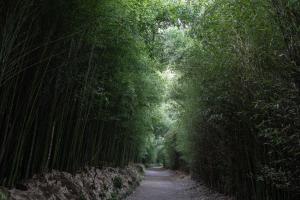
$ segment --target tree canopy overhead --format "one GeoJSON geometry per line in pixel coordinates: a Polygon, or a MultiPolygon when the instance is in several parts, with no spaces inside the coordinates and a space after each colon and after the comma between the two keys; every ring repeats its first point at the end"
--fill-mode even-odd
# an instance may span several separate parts
{"type": "Polygon", "coordinates": [[[88,166],[124,166],[131,162],[162,163],[167,167],[190,171],[195,179],[200,179],[213,188],[241,199],[282,200],[298,200],[300,192],[300,143],[299,98],[300,80],[299,76],[300,58],[300,2],[295,0],[267,0],[263,1],[247,0],[86,0],[12,0],[8,2],[0,2],[0,178],[1,185],[12,186],[21,180],[53,169],[74,172],[88,166]]]}

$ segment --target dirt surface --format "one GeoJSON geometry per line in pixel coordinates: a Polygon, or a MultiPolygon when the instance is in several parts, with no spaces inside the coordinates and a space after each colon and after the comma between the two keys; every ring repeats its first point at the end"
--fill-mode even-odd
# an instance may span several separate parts
{"type": "Polygon", "coordinates": [[[153,169],[146,170],[145,179],[133,194],[126,199],[129,200],[183,200],[187,199],[198,200],[231,200],[227,197],[212,191],[203,185],[197,184],[188,177],[179,175],[172,171],[167,170],[160,168],[151,168],[153,169]]]}

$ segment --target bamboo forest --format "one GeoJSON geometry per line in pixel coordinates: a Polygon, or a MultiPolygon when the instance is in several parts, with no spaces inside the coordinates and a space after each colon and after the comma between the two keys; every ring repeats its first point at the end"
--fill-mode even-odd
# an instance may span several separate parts
{"type": "Polygon", "coordinates": [[[103,199],[158,200],[300,200],[300,1],[296,0],[0,0],[0,200],[99,200],[103,199]]]}

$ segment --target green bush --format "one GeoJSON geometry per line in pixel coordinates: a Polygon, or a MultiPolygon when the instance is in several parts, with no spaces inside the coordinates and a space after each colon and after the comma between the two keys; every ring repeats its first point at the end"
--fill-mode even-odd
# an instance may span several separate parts
{"type": "Polygon", "coordinates": [[[8,196],[7,191],[6,193],[4,189],[3,191],[0,187],[0,200],[8,200],[8,196]]]}
{"type": "Polygon", "coordinates": [[[114,188],[119,189],[121,189],[123,186],[123,181],[121,177],[116,176],[116,177],[113,178],[113,184],[114,188]]]}

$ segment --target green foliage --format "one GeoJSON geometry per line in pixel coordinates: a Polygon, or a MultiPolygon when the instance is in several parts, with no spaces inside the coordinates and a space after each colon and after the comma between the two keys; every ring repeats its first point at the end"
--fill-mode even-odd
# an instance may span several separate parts
{"type": "Polygon", "coordinates": [[[0,192],[0,200],[7,200],[7,197],[4,193],[0,192]]]}
{"type": "Polygon", "coordinates": [[[190,162],[193,177],[200,178],[213,187],[223,192],[234,195],[239,199],[297,199],[299,195],[299,159],[299,140],[298,127],[299,91],[298,81],[299,55],[299,49],[295,43],[299,42],[299,23],[297,19],[300,10],[295,7],[285,7],[288,1],[235,1],[223,0],[216,2],[208,2],[204,4],[203,10],[191,24],[190,36],[194,39],[193,46],[186,55],[187,59],[176,64],[178,70],[183,74],[181,79],[184,83],[178,85],[177,91],[173,97],[183,108],[179,120],[176,137],[182,133],[181,142],[171,149],[180,153],[182,158],[190,162]],[[287,23],[287,19],[294,23],[287,23]]]}
{"type": "Polygon", "coordinates": [[[163,159],[160,155],[161,151],[162,151],[164,138],[160,136],[156,136],[153,134],[151,134],[148,139],[143,153],[143,163],[148,164],[161,164],[163,163],[163,159]]]}
{"type": "Polygon", "coordinates": [[[123,185],[123,181],[122,178],[117,176],[118,177],[114,177],[113,180],[113,184],[114,188],[119,189],[121,189],[123,185]]]}
{"type": "Polygon", "coordinates": [[[300,183],[299,140],[300,38],[300,1],[288,0],[269,0],[265,1],[233,0],[208,1],[202,0],[182,1],[166,0],[68,0],[64,1],[12,0],[5,5],[0,2],[0,180],[1,184],[11,186],[20,180],[41,172],[56,169],[73,172],[87,165],[115,165],[122,166],[130,162],[162,163],[171,168],[190,169],[194,177],[221,191],[235,196],[239,199],[280,199],[293,200],[299,198],[300,183]]]}
{"type": "Polygon", "coordinates": [[[139,8],[148,2],[131,0],[121,1],[98,1],[94,0],[82,1],[38,1],[26,0],[21,2],[12,1],[6,6],[0,5],[0,23],[1,28],[0,35],[1,44],[0,49],[1,68],[0,83],[0,145],[0,180],[2,184],[11,186],[18,180],[29,177],[33,174],[55,169],[73,172],[87,165],[124,165],[130,162],[139,162],[142,158],[141,152],[145,146],[153,126],[153,111],[162,97],[161,78],[156,70],[158,64],[149,54],[149,46],[146,41],[145,32],[151,25],[156,23],[156,14],[144,12],[139,8]],[[148,24],[141,28],[141,19],[147,19],[148,24]]]}

